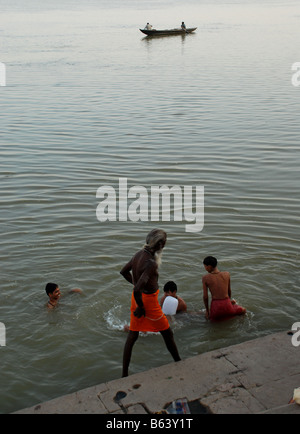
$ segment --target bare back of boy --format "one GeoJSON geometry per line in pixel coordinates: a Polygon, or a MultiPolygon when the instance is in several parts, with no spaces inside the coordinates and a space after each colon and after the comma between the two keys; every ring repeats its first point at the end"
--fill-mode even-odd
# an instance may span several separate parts
{"type": "Polygon", "coordinates": [[[231,298],[230,275],[230,273],[225,271],[219,271],[213,272],[208,274],[204,276],[202,280],[205,287],[210,290],[212,299],[216,299],[220,300],[228,298],[231,298]]]}

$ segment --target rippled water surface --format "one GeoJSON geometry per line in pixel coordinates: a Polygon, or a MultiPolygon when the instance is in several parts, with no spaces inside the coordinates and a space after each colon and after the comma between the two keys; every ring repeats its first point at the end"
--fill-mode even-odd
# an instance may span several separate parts
{"type": "MultiPolygon", "coordinates": [[[[180,354],[184,358],[291,327],[299,318],[299,145],[300,88],[291,86],[291,65],[299,60],[299,40],[300,8],[298,1],[213,1],[186,1],[184,7],[177,1],[86,1],[52,1],[49,7],[33,1],[3,1],[0,23],[1,57],[7,68],[7,86],[0,88],[1,121],[0,200],[1,260],[0,321],[6,326],[6,346],[0,347],[1,359],[0,413],[11,412],[86,387],[120,377],[125,333],[121,330],[128,321],[131,287],[119,274],[120,269],[143,244],[148,230],[160,225],[169,233],[160,274],[160,288],[168,280],[175,280],[190,311],[202,312],[203,308],[201,282],[203,258],[210,253],[218,257],[221,269],[231,271],[233,296],[248,309],[247,315],[221,324],[208,324],[202,315],[185,315],[176,319],[173,327],[180,354]],[[185,232],[185,222],[117,221],[100,223],[96,217],[98,187],[106,184],[118,190],[119,178],[127,178],[128,186],[144,186],[149,192],[152,185],[205,186],[205,225],[200,233],[185,232]],[[183,21],[198,28],[194,35],[148,39],[137,30],[149,21],[157,28],[176,27],[183,21]],[[45,307],[47,299],[44,289],[48,281],[58,282],[64,295],[56,311],[48,312],[45,307]],[[74,287],[82,288],[83,294],[66,294],[74,287]]],[[[160,336],[141,336],[134,350],[130,372],[142,371],[171,361],[160,336]]]]}

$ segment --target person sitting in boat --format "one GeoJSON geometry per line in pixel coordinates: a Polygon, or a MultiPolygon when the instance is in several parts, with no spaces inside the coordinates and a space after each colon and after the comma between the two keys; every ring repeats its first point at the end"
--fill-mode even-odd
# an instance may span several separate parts
{"type": "Polygon", "coordinates": [[[151,25],[148,23],[147,23],[144,29],[145,30],[152,30],[152,25],[151,25]]]}
{"type": "Polygon", "coordinates": [[[182,22],[181,27],[182,30],[186,31],[186,26],[184,22],[182,22]]]}

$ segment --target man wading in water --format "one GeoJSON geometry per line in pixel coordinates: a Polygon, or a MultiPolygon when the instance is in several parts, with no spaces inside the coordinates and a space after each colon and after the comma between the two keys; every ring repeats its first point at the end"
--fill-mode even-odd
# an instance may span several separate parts
{"type": "Polygon", "coordinates": [[[167,347],[175,362],[181,360],[174,339],[173,334],[168,321],[162,310],[158,300],[158,269],[161,262],[162,251],[166,243],[167,237],[166,233],[162,230],[154,229],[148,235],[143,249],[137,252],[129,262],[124,266],[120,272],[127,281],[134,285],[131,301],[131,317],[130,321],[129,334],[125,345],[123,357],[123,377],[128,376],[128,371],[133,347],[139,335],[139,332],[160,332],[163,337],[167,347]]]}

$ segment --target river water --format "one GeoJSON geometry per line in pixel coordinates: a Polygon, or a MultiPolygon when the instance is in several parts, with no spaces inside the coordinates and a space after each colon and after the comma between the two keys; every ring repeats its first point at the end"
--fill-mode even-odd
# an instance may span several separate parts
{"type": "MultiPolygon", "coordinates": [[[[74,391],[120,377],[125,334],[122,330],[129,319],[131,287],[119,274],[120,269],[143,244],[147,233],[155,226],[167,230],[168,238],[160,271],[160,290],[167,280],[174,280],[190,311],[200,312],[177,317],[172,326],[181,357],[186,358],[214,349],[290,328],[299,319],[299,165],[300,161],[299,138],[300,88],[292,85],[292,65],[299,61],[300,6],[298,1],[252,0],[216,1],[192,0],[181,2],[176,0],[50,1],[45,5],[37,1],[1,0],[0,35],[1,62],[6,64],[6,86],[0,87],[1,122],[0,141],[1,212],[0,217],[1,242],[0,246],[1,274],[0,322],[5,326],[6,347],[0,342],[1,369],[0,412],[7,413],[74,391]],[[201,232],[186,232],[186,221],[136,221],[132,219],[100,222],[95,212],[101,201],[96,193],[100,186],[110,186],[117,198],[120,178],[127,180],[128,188],[139,186],[150,192],[152,186],[204,186],[204,226],[201,232]],[[207,323],[203,315],[201,278],[204,273],[202,261],[207,254],[217,256],[221,270],[231,271],[233,297],[249,311],[245,317],[216,324],[207,323]],[[193,35],[148,39],[139,30],[149,21],[156,28],[176,28],[184,20],[187,26],[199,27],[193,35]],[[58,283],[64,296],[55,311],[47,312],[45,286],[48,281],[58,283]],[[82,294],[66,294],[74,287],[82,289],[82,294]]],[[[160,336],[148,335],[140,338],[134,349],[130,372],[140,372],[172,361],[160,336]]]]}

